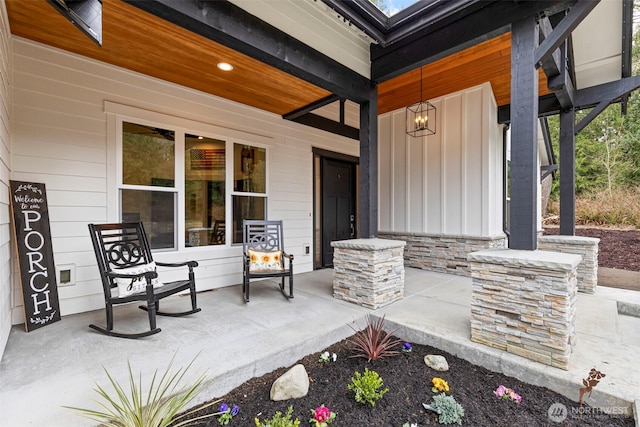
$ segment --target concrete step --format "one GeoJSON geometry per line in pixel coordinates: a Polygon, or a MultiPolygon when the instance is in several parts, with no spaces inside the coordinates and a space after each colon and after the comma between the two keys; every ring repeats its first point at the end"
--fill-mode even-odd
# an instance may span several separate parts
{"type": "Polygon", "coordinates": [[[598,285],[601,286],[640,291],[640,272],[618,269],[599,267],[598,270],[598,285]]]}
{"type": "Polygon", "coordinates": [[[622,301],[617,301],[617,309],[619,315],[624,315],[636,317],[640,318],[640,304],[630,303],[622,301]]]}

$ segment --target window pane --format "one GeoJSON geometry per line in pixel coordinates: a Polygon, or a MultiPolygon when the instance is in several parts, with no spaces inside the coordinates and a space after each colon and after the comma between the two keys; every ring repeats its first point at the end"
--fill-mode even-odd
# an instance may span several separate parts
{"type": "Polygon", "coordinates": [[[152,249],[175,248],[175,230],[174,226],[175,210],[175,194],[171,192],[127,190],[121,190],[121,217],[123,222],[133,222],[142,221],[144,225],[149,242],[152,249]]]}
{"type": "Polygon", "coordinates": [[[185,246],[225,245],[225,142],[218,140],[186,134],[185,139],[185,246]]]}
{"type": "Polygon", "coordinates": [[[122,171],[124,184],[135,185],[143,185],[169,187],[173,187],[175,178],[175,140],[173,131],[130,123],[123,122],[123,139],[122,156],[123,160],[122,171]]]}
{"type": "Polygon", "coordinates": [[[242,243],[243,236],[242,223],[243,220],[248,219],[262,220],[266,219],[266,198],[262,197],[233,196],[233,243],[242,243]]]}
{"type": "Polygon", "coordinates": [[[261,193],[266,193],[266,149],[254,147],[248,145],[234,144],[234,191],[261,193]]]}

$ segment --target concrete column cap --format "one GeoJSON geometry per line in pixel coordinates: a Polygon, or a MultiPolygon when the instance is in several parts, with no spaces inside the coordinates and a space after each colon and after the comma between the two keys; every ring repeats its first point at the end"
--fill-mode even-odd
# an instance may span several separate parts
{"type": "Polygon", "coordinates": [[[538,250],[529,251],[498,248],[496,249],[490,249],[469,253],[467,256],[467,261],[499,264],[520,267],[524,267],[541,268],[551,270],[570,271],[576,268],[582,260],[582,256],[574,254],[568,254],[557,252],[538,250]]]}
{"type": "Polygon", "coordinates": [[[405,241],[397,240],[373,238],[369,238],[367,239],[356,239],[337,241],[331,242],[331,246],[335,248],[350,249],[373,251],[405,247],[406,243],[405,241]]]}

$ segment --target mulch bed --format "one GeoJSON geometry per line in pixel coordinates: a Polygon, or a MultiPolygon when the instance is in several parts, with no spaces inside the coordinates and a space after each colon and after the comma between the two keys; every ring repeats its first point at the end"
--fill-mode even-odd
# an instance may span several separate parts
{"type": "MultiPolygon", "coordinates": [[[[311,410],[323,404],[336,412],[337,418],[329,427],[400,427],[407,422],[424,426],[439,425],[436,415],[422,408],[422,403],[429,403],[434,394],[431,390],[432,377],[441,377],[449,383],[451,394],[465,409],[463,425],[472,426],[634,426],[633,418],[602,414],[589,414],[588,397],[580,415],[580,405],[543,387],[534,386],[504,375],[492,372],[429,346],[414,345],[412,352],[370,362],[360,358],[353,358],[345,340],[326,349],[338,355],[337,361],[326,364],[318,362],[319,354],[310,355],[297,362],[304,365],[311,380],[307,397],[277,403],[270,400],[271,383],[290,368],[282,368],[246,382],[222,398],[221,402],[238,405],[241,410],[228,425],[246,427],[255,426],[253,418],[258,417],[263,421],[273,416],[276,411],[285,413],[290,405],[294,408],[293,416],[299,418],[302,426],[309,425],[311,410]],[[373,407],[356,403],[353,392],[346,388],[356,371],[363,373],[365,367],[377,371],[390,391],[373,407]],[[437,372],[426,366],[423,359],[426,354],[437,354],[446,356],[450,369],[445,372],[437,372]],[[500,384],[513,389],[523,397],[521,404],[499,399],[492,393],[500,384]],[[555,403],[561,403],[568,408],[568,417],[561,423],[552,422],[549,417],[549,407],[555,403]]],[[[599,267],[640,271],[640,230],[624,230],[578,227],[575,235],[599,238],[599,267]]],[[[579,400],[579,393],[583,378],[575,378],[575,400],[579,400]]],[[[217,418],[211,418],[197,426],[219,426],[217,418]]],[[[544,234],[558,234],[558,228],[547,227],[544,234]]],[[[210,409],[217,410],[218,404],[210,409]]]]}
{"type": "MultiPolygon", "coordinates": [[[[598,265],[602,267],[619,269],[636,271],[640,271],[640,230],[636,229],[631,229],[625,230],[606,228],[593,228],[577,227],[575,235],[580,236],[599,238],[598,265]]],[[[560,229],[556,227],[546,227],[543,234],[553,235],[557,235],[560,229]]]]}
{"type": "MultiPolygon", "coordinates": [[[[463,426],[491,426],[634,426],[633,418],[600,414],[584,414],[589,410],[587,404],[582,410],[582,416],[578,412],[580,405],[543,387],[533,386],[513,378],[492,372],[429,346],[414,345],[411,352],[369,362],[361,358],[349,358],[352,354],[345,340],[327,348],[329,352],[337,354],[337,362],[319,363],[319,354],[310,355],[297,362],[304,365],[311,379],[308,396],[298,399],[276,402],[270,400],[270,385],[289,368],[282,368],[260,377],[250,380],[223,397],[221,401],[231,405],[239,405],[240,411],[228,425],[245,427],[254,426],[254,418],[259,417],[261,421],[272,417],[277,410],[285,414],[289,406],[293,406],[293,417],[301,420],[300,426],[310,425],[311,410],[323,404],[336,413],[337,417],[329,427],[400,427],[407,422],[425,426],[440,425],[435,414],[422,408],[422,403],[429,403],[435,394],[431,390],[433,377],[440,377],[447,381],[450,387],[450,393],[464,408],[463,426]],[[378,373],[389,390],[373,407],[355,402],[354,393],[346,388],[356,371],[363,373],[366,367],[378,373]],[[425,365],[424,358],[428,354],[445,355],[449,365],[449,371],[439,373],[425,365]],[[492,392],[501,385],[511,388],[523,397],[521,403],[499,399],[492,392]],[[561,423],[550,422],[549,409],[553,403],[560,403],[568,407],[568,417],[561,423]]],[[[582,378],[575,378],[575,399],[578,401],[582,378]]],[[[219,426],[217,417],[196,425],[203,426],[219,426]]],[[[218,408],[217,404],[212,407],[214,413],[218,408]]]]}

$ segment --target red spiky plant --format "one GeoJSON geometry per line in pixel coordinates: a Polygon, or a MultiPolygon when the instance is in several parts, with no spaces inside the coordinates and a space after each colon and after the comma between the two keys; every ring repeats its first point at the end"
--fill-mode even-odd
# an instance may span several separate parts
{"type": "Polygon", "coordinates": [[[403,342],[392,335],[400,328],[394,329],[391,333],[384,332],[384,316],[375,320],[371,315],[367,315],[367,325],[363,330],[359,331],[349,325],[356,333],[352,338],[348,339],[350,349],[354,354],[350,357],[360,357],[365,358],[370,361],[399,354],[399,351],[392,349],[403,342]]]}

